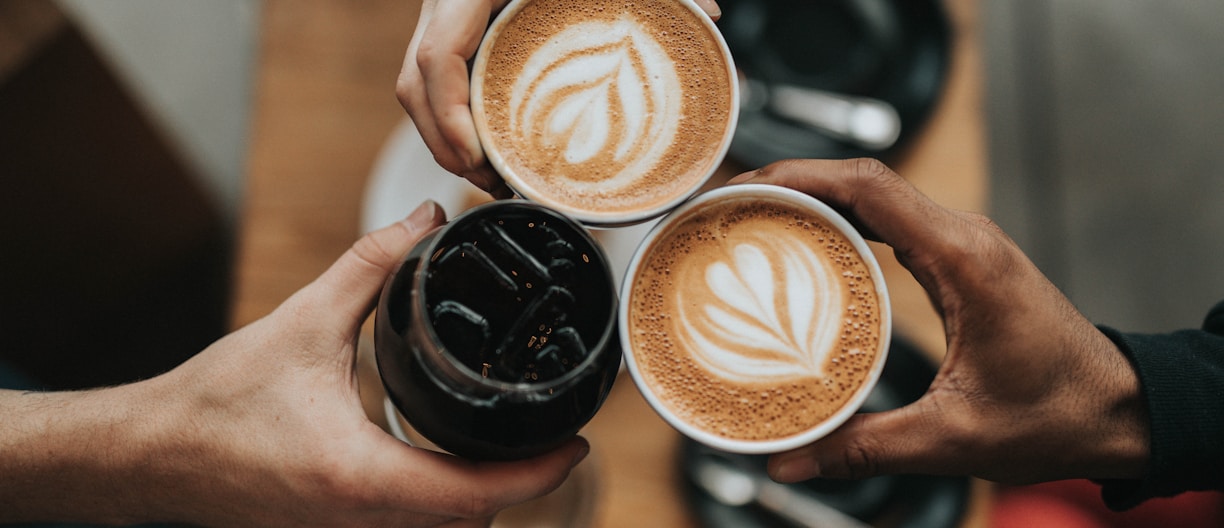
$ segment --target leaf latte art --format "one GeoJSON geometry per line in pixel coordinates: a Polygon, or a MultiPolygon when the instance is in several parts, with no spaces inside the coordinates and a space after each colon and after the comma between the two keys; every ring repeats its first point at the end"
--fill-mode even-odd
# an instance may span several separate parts
{"type": "Polygon", "coordinates": [[[471,106],[481,144],[492,164],[518,194],[592,223],[613,225],[640,221],[670,209],[696,190],[722,161],[736,122],[735,69],[716,27],[692,5],[678,0],[524,0],[511,4],[494,23],[474,62],[471,106]]]}
{"type": "Polygon", "coordinates": [[[694,359],[708,370],[730,380],[744,382],[824,375],[823,363],[835,343],[844,308],[839,284],[830,279],[830,272],[811,249],[794,240],[785,239],[781,242],[764,240],[734,246],[731,262],[718,261],[708,266],[704,278],[710,294],[698,294],[708,302],[685,302],[688,290],[676,290],[679,317],[684,333],[678,338],[690,341],[694,359]],[[687,306],[697,305],[699,312],[691,315],[687,306]]]}
{"type": "Polygon", "coordinates": [[[525,64],[522,75],[510,92],[510,129],[521,137],[528,148],[541,151],[560,151],[569,165],[594,161],[621,165],[609,178],[596,182],[574,182],[579,189],[620,188],[658,163],[675,137],[678,124],[682,89],[675,67],[661,46],[629,19],[622,19],[612,23],[590,21],[570,26],[536,51],[525,64]]]}
{"type": "Polygon", "coordinates": [[[631,351],[634,374],[678,420],[718,437],[752,441],[787,438],[812,429],[845,408],[867,382],[883,356],[886,310],[874,281],[872,268],[845,234],[817,214],[768,195],[744,193],[748,196],[702,201],[669,219],[649,243],[631,278],[629,293],[624,296],[626,349],[631,351]]]}

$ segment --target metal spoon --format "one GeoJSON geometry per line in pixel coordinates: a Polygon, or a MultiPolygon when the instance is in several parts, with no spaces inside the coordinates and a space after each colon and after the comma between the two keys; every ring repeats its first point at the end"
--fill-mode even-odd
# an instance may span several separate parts
{"type": "Polygon", "coordinates": [[[714,499],[729,506],[740,507],[754,502],[769,511],[801,526],[812,528],[869,528],[868,524],[787,486],[773,481],[764,476],[740,469],[731,462],[714,455],[697,456],[692,471],[693,480],[714,499]]]}
{"type": "Polygon", "coordinates": [[[759,80],[751,79],[741,74],[739,80],[741,106],[747,109],[757,110],[766,108],[781,116],[818,129],[832,137],[872,150],[883,150],[892,146],[898,139],[901,129],[900,118],[893,106],[882,100],[864,97],[858,97],[804,87],[781,84],[769,85],[759,80]]]}

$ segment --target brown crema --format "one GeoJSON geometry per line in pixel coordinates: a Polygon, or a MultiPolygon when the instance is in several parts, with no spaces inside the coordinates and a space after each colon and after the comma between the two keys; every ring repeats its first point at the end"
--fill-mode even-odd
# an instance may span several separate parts
{"type": "Polygon", "coordinates": [[[771,440],[785,438],[810,430],[844,407],[864,384],[879,359],[883,326],[879,299],[867,265],[846,236],[815,214],[785,202],[753,197],[713,202],[688,212],[655,240],[637,269],[628,303],[630,344],[640,375],[661,402],[681,420],[717,436],[742,440],[771,440]],[[757,368],[764,363],[778,366],[771,369],[757,368]]]}
{"type": "Polygon", "coordinates": [[[733,78],[719,42],[695,12],[674,0],[531,0],[497,33],[484,70],[475,72],[481,85],[483,121],[489,135],[490,158],[501,157],[507,181],[520,192],[554,206],[598,213],[633,213],[661,207],[688,194],[710,174],[719,160],[714,154],[727,138],[733,93],[733,78]]]}

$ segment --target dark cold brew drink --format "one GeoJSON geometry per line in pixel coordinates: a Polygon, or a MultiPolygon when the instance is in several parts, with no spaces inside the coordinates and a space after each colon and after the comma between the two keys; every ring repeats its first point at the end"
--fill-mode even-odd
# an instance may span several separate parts
{"type": "Polygon", "coordinates": [[[520,459],[544,452],[567,440],[592,418],[608,393],[621,362],[615,326],[616,300],[607,261],[589,234],[578,224],[547,208],[520,201],[502,201],[475,208],[420,241],[384,288],[376,314],[375,344],[378,367],[390,400],[416,432],[450,453],[473,459],[520,459]]]}

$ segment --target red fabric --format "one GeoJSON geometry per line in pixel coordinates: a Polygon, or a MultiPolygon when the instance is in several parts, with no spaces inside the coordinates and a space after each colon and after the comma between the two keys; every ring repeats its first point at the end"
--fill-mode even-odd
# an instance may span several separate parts
{"type": "Polygon", "coordinates": [[[996,528],[1015,528],[1039,526],[1049,528],[1143,528],[1159,526],[1219,528],[1224,526],[1224,494],[1217,492],[1189,492],[1170,498],[1152,499],[1126,512],[1114,512],[1105,507],[1100,497],[1100,486],[1088,480],[1066,480],[1029,486],[1009,487],[1000,489],[991,512],[991,527],[996,528]]]}

